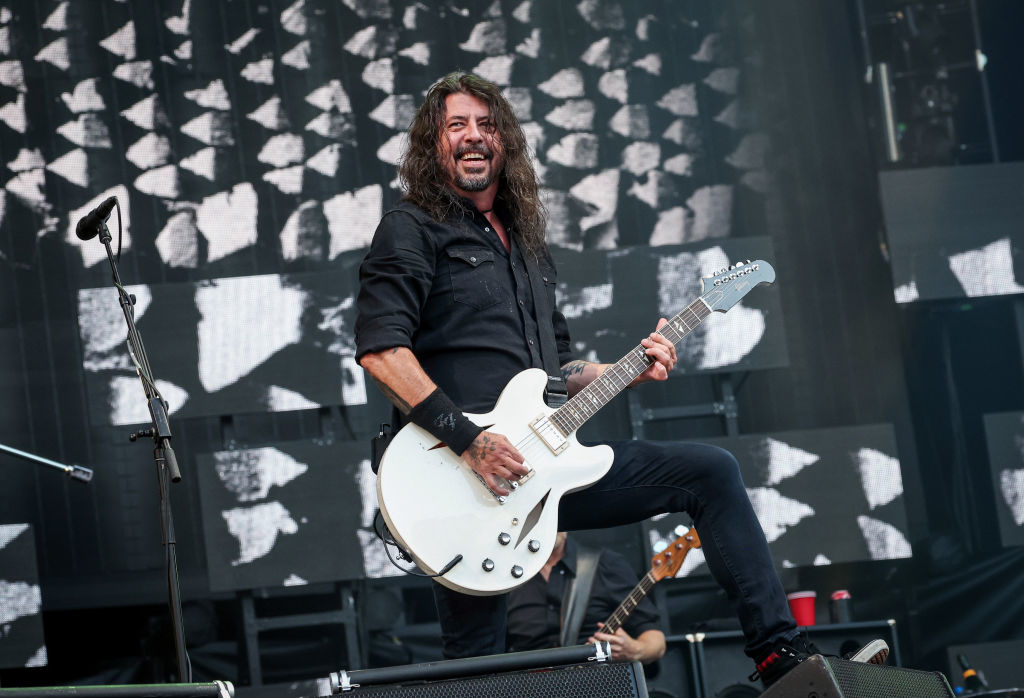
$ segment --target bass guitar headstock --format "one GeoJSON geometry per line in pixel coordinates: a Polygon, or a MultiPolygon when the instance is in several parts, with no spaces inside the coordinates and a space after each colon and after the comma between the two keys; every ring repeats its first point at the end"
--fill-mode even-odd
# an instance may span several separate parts
{"type": "Polygon", "coordinates": [[[696,529],[690,528],[686,533],[676,539],[651,559],[651,573],[656,581],[675,576],[679,571],[690,549],[702,547],[696,529]]]}

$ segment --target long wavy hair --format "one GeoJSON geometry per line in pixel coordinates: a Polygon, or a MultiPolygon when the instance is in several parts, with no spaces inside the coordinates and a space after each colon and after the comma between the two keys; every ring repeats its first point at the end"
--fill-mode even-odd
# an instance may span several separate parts
{"type": "Polygon", "coordinates": [[[513,233],[522,247],[535,254],[543,248],[546,217],[544,208],[539,196],[537,178],[529,157],[526,138],[511,106],[495,84],[470,73],[455,72],[443,77],[430,88],[410,127],[408,148],[399,164],[399,177],[406,191],[405,198],[418,205],[438,220],[447,220],[464,212],[461,200],[449,186],[449,172],[440,159],[441,140],[444,129],[447,95],[464,92],[487,104],[503,153],[504,165],[500,173],[496,199],[511,216],[513,233]]]}

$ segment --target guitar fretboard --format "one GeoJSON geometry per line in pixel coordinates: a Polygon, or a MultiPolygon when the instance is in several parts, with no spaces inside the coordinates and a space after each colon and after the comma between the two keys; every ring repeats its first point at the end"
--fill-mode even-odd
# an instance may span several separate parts
{"type": "MultiPolygon", "coordinates": [[[[576,430],[642,373],[653,362],[646,354],[646,347],[638,345],[616,362],[561,407],[550,415],[549,419],[565,436],[576,430]]],[[[683,310],[671,318],[658,332],[676,345],[711,313],[710,307],[699,297],[683,310]]]]}
{"type": "Polygon", "coordinates": [[[613,635],[636,608],[641,601],[658,580],[654,577],[653,572],[648,572],[634,588],[626,598],[605,621],[602,631],[613,635]]]}

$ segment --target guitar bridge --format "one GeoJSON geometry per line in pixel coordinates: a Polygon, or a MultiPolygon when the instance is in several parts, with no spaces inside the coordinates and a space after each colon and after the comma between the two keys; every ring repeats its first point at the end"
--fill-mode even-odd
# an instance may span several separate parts
{"type": "Polygon", "coordinates": [[[536,435],[540,437],[547,447],[556,455],[560,453],[568,447],[569,442],[565,434],[554,424],[550,420],[547,416],[543,414],[528,424],[536,435]]]}
{"type": "Polygon", "coordinates": [[[509,495],[500,495],[493,491],[487,484],[483,477],[474,471],[474,474],[481,483],[499,504],[504,504],[508,498],[515,494],[519,488],[533,477],[536,473],[535,469],[530,468],[527,474],[523,476],[517,481],[512,481],[497,477],[499,483],[509,490],[509,495]]]}

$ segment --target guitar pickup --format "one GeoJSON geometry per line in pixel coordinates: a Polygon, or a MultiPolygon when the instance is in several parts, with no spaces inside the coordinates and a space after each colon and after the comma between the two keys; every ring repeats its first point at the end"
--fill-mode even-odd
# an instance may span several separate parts
{"type": "Polygon", "coordinates": [[[555,455],[559,454],[568,447],[569,442],[565,434],[554,424],[550,420],[547,416],[542,414],[530,423],[529,426],[534,432],[555,455]]]}

